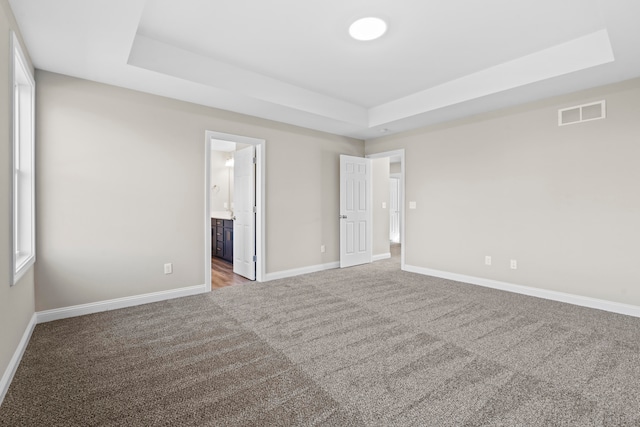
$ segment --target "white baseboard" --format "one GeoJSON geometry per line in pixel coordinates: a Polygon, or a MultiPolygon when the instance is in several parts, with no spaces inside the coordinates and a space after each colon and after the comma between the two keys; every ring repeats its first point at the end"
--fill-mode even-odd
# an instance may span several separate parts
{"type": "Polygon", "coordinates": [[[389,252],[387,253],[373,255],[372,260],[373,262],[377,261],[391,258],[391,253],[389,252]]]}
{"type": "Polygon", "coordinates": [[[555,301],[627,315],[635,317],[640,317],[640,306],[626,304],[566,293],[519,285],[488,279],[431,269],[408,265],[404,265],[404,270],[410,272],[453,280],[457,281],[511,292],[555,301]]]}
{"type": "Polygon", "coordinates": [[[37,312],[37,323],[41,323],[73,317],[139,305],[198,294],[207,292],[206,284],[193,286],[127,297],[120,298],[92,303],[78,305],[37,312]]]}
{"type": "Polygon", "coordinates": [[[37,322],[37,315],[34,313],[31,318],[15,351],[0,381],[0,406],[4,399],[17,369],[28,344],[33,331],[37,322]]]}
{"type": "Polygon", "coordinates": [[[333,262],[331,263],[316,265],[294,269],[287,270],[276,272],[266,274],[265,281],[277,280],[279,279],[297,276],[299,275],[313,273],[331,269],[340,268],[340,262],[333,262]]]}

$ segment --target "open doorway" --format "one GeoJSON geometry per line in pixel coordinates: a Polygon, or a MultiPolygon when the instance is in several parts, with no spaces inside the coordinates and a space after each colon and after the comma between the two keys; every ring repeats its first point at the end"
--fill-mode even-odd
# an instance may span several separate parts
{"type": "Polygon", "coordinates": [[[374,256],[374,260],[390,258],[392,262],[397,262],[402,270],[404,267],[404,200],[404,149],[367,155],[367,158],[373,159],[374,172],[373,187],[374,213],[374,241],[383,242],[377,244],[379,256],[374,256]],[[376,208],[378,212],[377,217],[375,212],[376,208]]]}
{"type": "Polygon", "coordinates": [[[264,140],[210,131],[206,131],[206,143],[205,230],[205,255],[210,266],[207,270],[207,282],[212,289],[245,283],[255,280],[262,281],[264,273],[264,197],[264,140]]]}

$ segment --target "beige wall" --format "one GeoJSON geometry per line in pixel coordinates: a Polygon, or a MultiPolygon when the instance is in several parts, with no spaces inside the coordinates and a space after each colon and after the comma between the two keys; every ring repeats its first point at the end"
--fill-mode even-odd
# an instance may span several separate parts
{"type": "Polygon", "coordinates": [[[390,163],[390,173],[393,174],[400,174],[401,172],[401,164],[400,162],[390,163]]]}
{"type": "Polygon", "coordinates": [[[229,157],[233,156],[233,152],[211,151],[211,162],[210,166],[211,172],[211,195],[210,208],[211,212],[222,212],[230,210],[233,199],[233,169],[225,166],[225,162],[229,157]],[[224,206],[227,202],[227,207],[224,206]]]}
{"type": "Polygon", "coordinates": [[[364,155],[363,141],[323,133],[51,73],[38,71],[36,77],[38,88],[37,110],[38,120],[37,184],[39,255],[36,271],[36,309],[42,310],[204,284],[204,135],[207,130],[266,139],[266,215],[267,273],[337,261],[339,257],[339,179],[339,154],[364,155]],[[174,263],[174,274],[163,275],[163,263],[174,263]],[[326,244],[326,253],[320,254],[321,244],[326,244]]]}
{"type": "Polygon", "coordinates": [[[339,155],[364,156],[364,145],[363,141],[328,135],[301,129],[272,143],[267,141],[267,210],[268,272],[275,272],[339,261],[339,177],[340,169],[339,155]],[[320,245],[326,245],[326,253],[320,253],[320,245]]]}
{"type": "Polygon", "coordinates": [[[417,210],[406,209],[406,264],[624,303],[640,305],[640,272],[638,268],[640,232],[640,166],[640,78],[618,84],[581,92],[474,118],[366,142],[367,154],[402,148],[406,150],[406,202],[417,201],[417,210]],[[607,119],[561,127],[557,126],[557,109],[606,98],[608,114],[607,119]],[[484,266],[484,255],[493,256],[493,266],[484,266]],[[518,270],[509,269],[509,259],[518,260],[518,270]]]}
{"type": "Polygon", "coordinates": [[[10,287],[9,282],[11,271],[11,259],[10,250],[12,238],[12,233],[9,214],[11,210],[10,178],[12,137],[10,124],[12,119],[10,100],[10,89],[12,85],[9,65],[11,61],[10,41],[10,30],[18,31],[17,25],[6,0],[0,0],[0,56],[2,65],[0,72],[0,130],[0,190],[0,296],[0,379],[4,373],[25,331],[34,312],[34,289],[33,268],[14,286],[10,287]]]}
{"type": "Polygon", "coordinates": [[[379,159],[372,159],[372,184],[373,194],[372,198],[373,220],[373,255],[381,255],[390,253],[390,233],[389,229],[390,225],[389,209],[390,193],[389,177],[390,169],[389,158],[381,158],[379,159]],[[382,207],[384,202],[387,207],[382,207]]]}

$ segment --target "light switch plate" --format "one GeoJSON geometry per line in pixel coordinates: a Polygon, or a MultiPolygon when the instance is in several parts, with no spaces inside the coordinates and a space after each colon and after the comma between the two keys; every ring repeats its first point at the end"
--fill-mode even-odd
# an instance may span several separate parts
{"type": "Polygon", "coordinates": [[[409,204],[409,209],[416,209],[416,202],[414,201],[410,201],[409,204]]]}
{"type": "Polygon", "coordinates": [[[382,209],[386,209],[387,208],[387,204],[386,202],[382,202],[382,209]]]}

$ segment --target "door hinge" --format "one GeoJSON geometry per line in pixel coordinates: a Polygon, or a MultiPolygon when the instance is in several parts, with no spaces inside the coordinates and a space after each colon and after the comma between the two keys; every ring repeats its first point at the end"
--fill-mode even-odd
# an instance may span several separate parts
{"type": "Polygon", "coordinates": [[[257,262],[257,257],[255,254],[253,257],[253,262],[257,262]]]}
{"type": "Polygon", "coordinates": [[[255,164],[257,164],[257,158],[255,157],[252,158],[252,163],[255,164]]]}
{"type": "Polygon", "coordinates": [[[257,206],[254,206],[253,209],[253,213],[257,213],[257,206]]]}

